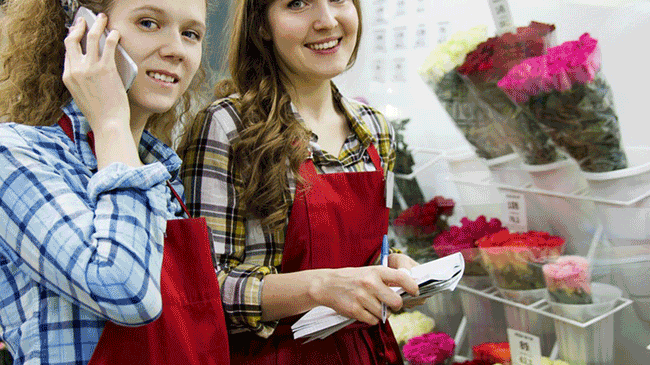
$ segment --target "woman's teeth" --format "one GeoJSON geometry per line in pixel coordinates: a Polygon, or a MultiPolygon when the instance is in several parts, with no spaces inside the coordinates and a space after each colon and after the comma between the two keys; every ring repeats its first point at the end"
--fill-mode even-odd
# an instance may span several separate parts
{"type": "Polygon", "coordinates": [[[174,77],[158,73],[154,72],[149,72],[146,74],[151,77],[165,82],[172,83],[176,82],[176,80],[174,77]]]}
{"type": "Polygon", "coordinates": [[[329,49],[335,47],[338,43],[340,41],[336,40],[333,40],[325,43],[315,44],[311,44],[307,46],[310,48],[316,50],[322,50],[329,49]]]}

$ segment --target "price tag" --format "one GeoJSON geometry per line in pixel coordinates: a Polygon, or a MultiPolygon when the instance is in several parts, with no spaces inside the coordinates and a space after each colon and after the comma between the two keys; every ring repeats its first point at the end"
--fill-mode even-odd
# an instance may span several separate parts
{"type": "Polygon", "coordinates": [[[515,232],[528,232],[527,221],[526,202],[523,194],[514,192],[506,192],[506,204],[507,204],[503,221],[510,231],[515,232]]]}
{"type": "Polygon", "coordinates": [[[536,365],[542,363],[541,357],[541,350],[539,337],[523,332],[508,328],[507,331],[508,338],[511,355],[511,365],[536,365]]]}
{"type": "Polygon", "coordinates": [[[379,59],[375,59],[373,62],[373,80],[380,83],[384,83],[386,80],[385,76],[386,70],[386,63],[384,59],[380,58],[379,59]]]}
{"type": "Polygon", "coordinates": [[[394,50],[402,50],[406,49],[406,38],[407,28],[406,26],[402,26],[400,27],[396,27],[393,29],[394,39],[394,44],[393,46],[394,50]]]}
{"type": "Polygon", "coordinates": [[[422,14],[426,12],[426,5],[425,0],[417,0],[416,11],[417,14],[422,14]]]}
{"type": "Polygon", "coordinates": [[[427,46],[427,25],[425,24],[418,24],[415,30],[415,39],[414,48],[426,48],[427,46]]]}
{"type": "Polygon", "coordinates": [[[392,81],[395,82],[400,82],[398,83],[406,82],[406,59],[402,57],[400,58],[395,58],[393,61],[393,74],[392,81]]]}
{"type": "Polygon", "coordinates": [[[406,0],[397,0],[396,5],[396,9],[395,16],[398,17],[406,15],[406,8],[407,10],[406,0]]]}
{"type": "Polygon", "coordinates": [[[496,28],[497,36],[507,32],[511,32],[515,30],[514,22],[512,16],[509,5],[507,0],[488,0],[488,1],[496,28]]]}
{"type": "Polygon", "coordinates": [[[386,176],[385,185],[385,191],[386,207],[390,209],[393,205],[393,201],[394,185],[395,187],[394,180],[394,174],[392,171],[388,171],[386,176]]]}
{"type": "Polygon", "coordinates": [[[449,32],[449,22],[447,21],[437,22],[438,28],[438,32],[437,43],[442,43],[446,41],[447,41],[449,32]]]}
{"type": "Polygon", "coordinates": [[[374,30],[373,38],[374,42],[373,47],[376,52],[386,52],[387,49],[386,44],[386,29],[384,28],[379,28],[374,30]]]}
{"type": "Polygon", "coordinates": [[[385,0],[375,0],[374,14],[373,18],[376,25],[382,25],[387,23],[385,14],[386,12],[386,7],[385,0]]]}

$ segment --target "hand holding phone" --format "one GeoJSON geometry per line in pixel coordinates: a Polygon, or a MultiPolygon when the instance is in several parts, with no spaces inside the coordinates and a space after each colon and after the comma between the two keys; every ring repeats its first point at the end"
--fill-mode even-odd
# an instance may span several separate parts
{"type": "MultiPolygon", "coordinates": [[[[117,43],[115,58],[117,69],[125,89],[127,90],[131,87],[138,72],[137,66],[121,45],[117,43]]],[[[86,39],[89,29],[93,26],[97,19],[97,16],[90,10],[84,7],[79,7],[75,16],[75,20],[81,16],[86,22],[86,33],[81,41],[82,50],[85,54],[85,48],[86,39]]],[[[108,34],[108,30],[104,30],[104,31],[100,38],[99,47],[100,55],[102,54],[108,34]]]]}

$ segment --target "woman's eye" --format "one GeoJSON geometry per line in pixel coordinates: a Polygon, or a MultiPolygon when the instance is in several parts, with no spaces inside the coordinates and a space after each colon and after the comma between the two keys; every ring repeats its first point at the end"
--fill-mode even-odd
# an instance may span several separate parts
{"type": "Polygon", "coordinates": [[[294,0],[290,2],[289,2],[287,6],[291,9],[299,9],[305,6],[305,2],[302,0],[294,0]]]}
{"type": "Polygon", "coordinates": [[[198,32],[194,31],[185,31],[181,34],[183,34],[183,36],[193,40],[198,41],[202,39],[201,35],[198,32]]]}
{"type": "Polygon", "coordinates": [[[154,29],[158,26],[156,22],[150,19],[142,19],[139,21],[139,25],[144,28],[147,29],[154,29]]]}

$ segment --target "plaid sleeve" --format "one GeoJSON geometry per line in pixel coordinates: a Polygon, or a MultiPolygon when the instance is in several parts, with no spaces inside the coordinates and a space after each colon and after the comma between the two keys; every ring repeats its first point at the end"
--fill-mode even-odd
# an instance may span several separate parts
{"type": "Polygon", "coordinates": [[[123,325],[144,324],[156,318],[161,312],[160,283],[163,237],[168,215],[168,202],[165,182],[171,175],[160,163],[133,169],[121,164],[113,164],[92,176],[87,187],[69,182],[65,174],[85,172],[74,171],[59,161],[73,160],[63,148],[58,151],[64,159],[48,161],[16,128],[0,128],[0,200],[0,245],[5,253],[37,282],[102,317],[123,325]]]}
{"type": "Polygon", "coordinates": [[[261,295],[263,279],[266,275],[278,272],[273,264],[275,256],[275,243],[274,239],[258,230],[255,221],[248,220],[239,208],[236,193],[236,187],[240,180],[234,175],[231,154],[231,140],[235,138],[240,120],[232,102],[226,99],[214,103],[208,110],[204,117],[202,130],[192,143],[185,155],[182,177],[186,188],[188,207],[192,216],[204,216],[212,234],[214,260],[216,267],[221,291],[224,310],[229,319],[230,332],[252,331],[263,337],[270,336],[278,322],[261,323],[261,295]]]}

